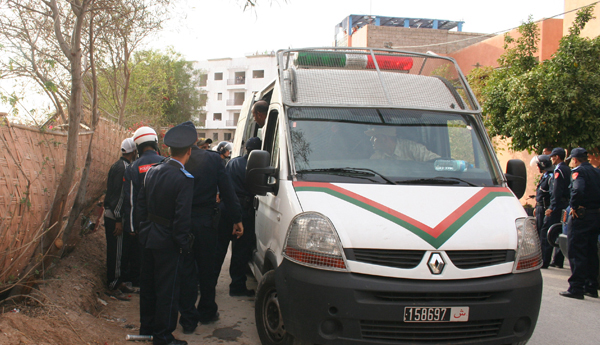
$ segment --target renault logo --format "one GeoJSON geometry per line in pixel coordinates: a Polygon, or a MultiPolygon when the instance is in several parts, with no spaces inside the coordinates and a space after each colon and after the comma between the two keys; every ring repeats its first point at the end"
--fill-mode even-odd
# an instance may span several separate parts
{"type": "Polygon", "coordinates": [[[432,253],[430,257],[428,262],[428,266],[432,274],[437,275],[441,274],[444,268],[445,264],[445,263],[440,253],[432,253]]]}

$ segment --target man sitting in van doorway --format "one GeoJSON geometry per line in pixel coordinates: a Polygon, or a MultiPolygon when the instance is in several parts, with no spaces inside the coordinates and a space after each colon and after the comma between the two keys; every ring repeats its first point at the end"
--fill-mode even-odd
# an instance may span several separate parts
{"type": "Polygon", "coordinates": [[[371,136],[371,140],[375,151],[371,156],[370,159],[390,159],[401,160],[424,161],[432,160],[440,157],[439,155],[428,150],[426,146],[411,140],[397,137],[397,130],[393,127],[373,127],[364,132],[366,135],[371,136]]]}
{"type": "Polygon", "coordinates": [[[253,105],[252,110],[252,115],[258,126],[260,128],[264,127],[266,121],[268,109],[269,106],[267,102],[263,100],[259,100],[253,105]]]}

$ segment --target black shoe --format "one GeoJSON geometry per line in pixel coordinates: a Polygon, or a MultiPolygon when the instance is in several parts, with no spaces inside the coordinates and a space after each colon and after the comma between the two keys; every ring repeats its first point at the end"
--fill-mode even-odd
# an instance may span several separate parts
{"type": "Polygon", "coordinates": [[[562,263],[561,265],[557,264],[554,262],[553,262],[548,265],[551,267],[555,267],[560,269],[564,268],[563,267],[562,263]]]}
{"type": "Polygon", "coordinates": [[[175,339],[174,340],[167,344],[168,345],[187,345],[188,343],[187,341],[175,339]]]}
{"type": "Polygon", "coordinates": [[[584,299],[584,295],[583,294],[579,294],[573,293],[569,291],[563,291],[558,294],[564,297],[572,298],[577,299],[584,299]]]}
{"type": "Polygon", "coordinates": [[[548,269],[548,266],[541,266],[541,269],[548,269]]]}
{"type": "Polygon", "coordinates": [[[211,318],[207,320],[200,320],[199,322],[204,325],[213,323],[214,322],[218,320],[219,320],[219,316],[220,316],[219,312],[216,312],[214,316],[211,318]]]}
{"type": "Polygon", "coordinates": [[[255,291],[250,289],[238,290],[231,290],[230,288],[229,295],[232,297],[254,297],[255,295],[255,291]]]}
{"type": "Polygon", "coordinates": [[[598,298],[599,297],[598,292],[598,290],[585,290],[584,295],[590,297],[594,298],[598,298]]]}
{"type": "Polygon", "coordinates": [[[188,327],[183,327],[183,334],[193,334],[196,328],[197,328],[197,323],[195,326],[187,328],[188,327]]]}

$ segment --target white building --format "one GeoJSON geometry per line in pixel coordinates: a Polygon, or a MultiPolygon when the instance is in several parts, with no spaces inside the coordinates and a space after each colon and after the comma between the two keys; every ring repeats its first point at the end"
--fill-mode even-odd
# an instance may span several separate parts
{"type": "Polygon", "coordinates": [[[195,62],[194,68],[201,70],[205,73],[201,82],[201,89],[206,92],[206,104],[199,117],[199,137],[211,138],[215,144],[221,141],[233,141],[238,120],[243,102],[255,92],[261,89],[274,79],[277,74],[277,64],[275,52],[262,54],[250,55],[240,58],[226,58],[212,59],[195,62]]]}

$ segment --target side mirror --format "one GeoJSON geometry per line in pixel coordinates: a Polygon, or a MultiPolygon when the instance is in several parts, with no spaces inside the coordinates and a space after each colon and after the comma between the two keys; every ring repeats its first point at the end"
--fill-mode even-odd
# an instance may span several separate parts
{"type": "Polygon", "coordinates": [[[526,189],[527,181],[527,175],[525,163],[521,160],[513,159],[508,161],[505,175],[507,179],[508,185],[509,187],[517,197],[519,200],[524,194],[526,189]]]}
{"type": "Polygon", "coordinates": [[[253,150],[248,157],[248,162],[246,168],[246,186],[251,193],[264,196],[269,192],[276,193],[278,188],[278,182],[275,177],[272,176],[276,174],[277,169],[269,166],[270,160],[270,155],[267,151],[259,150],[253,150]]]}

